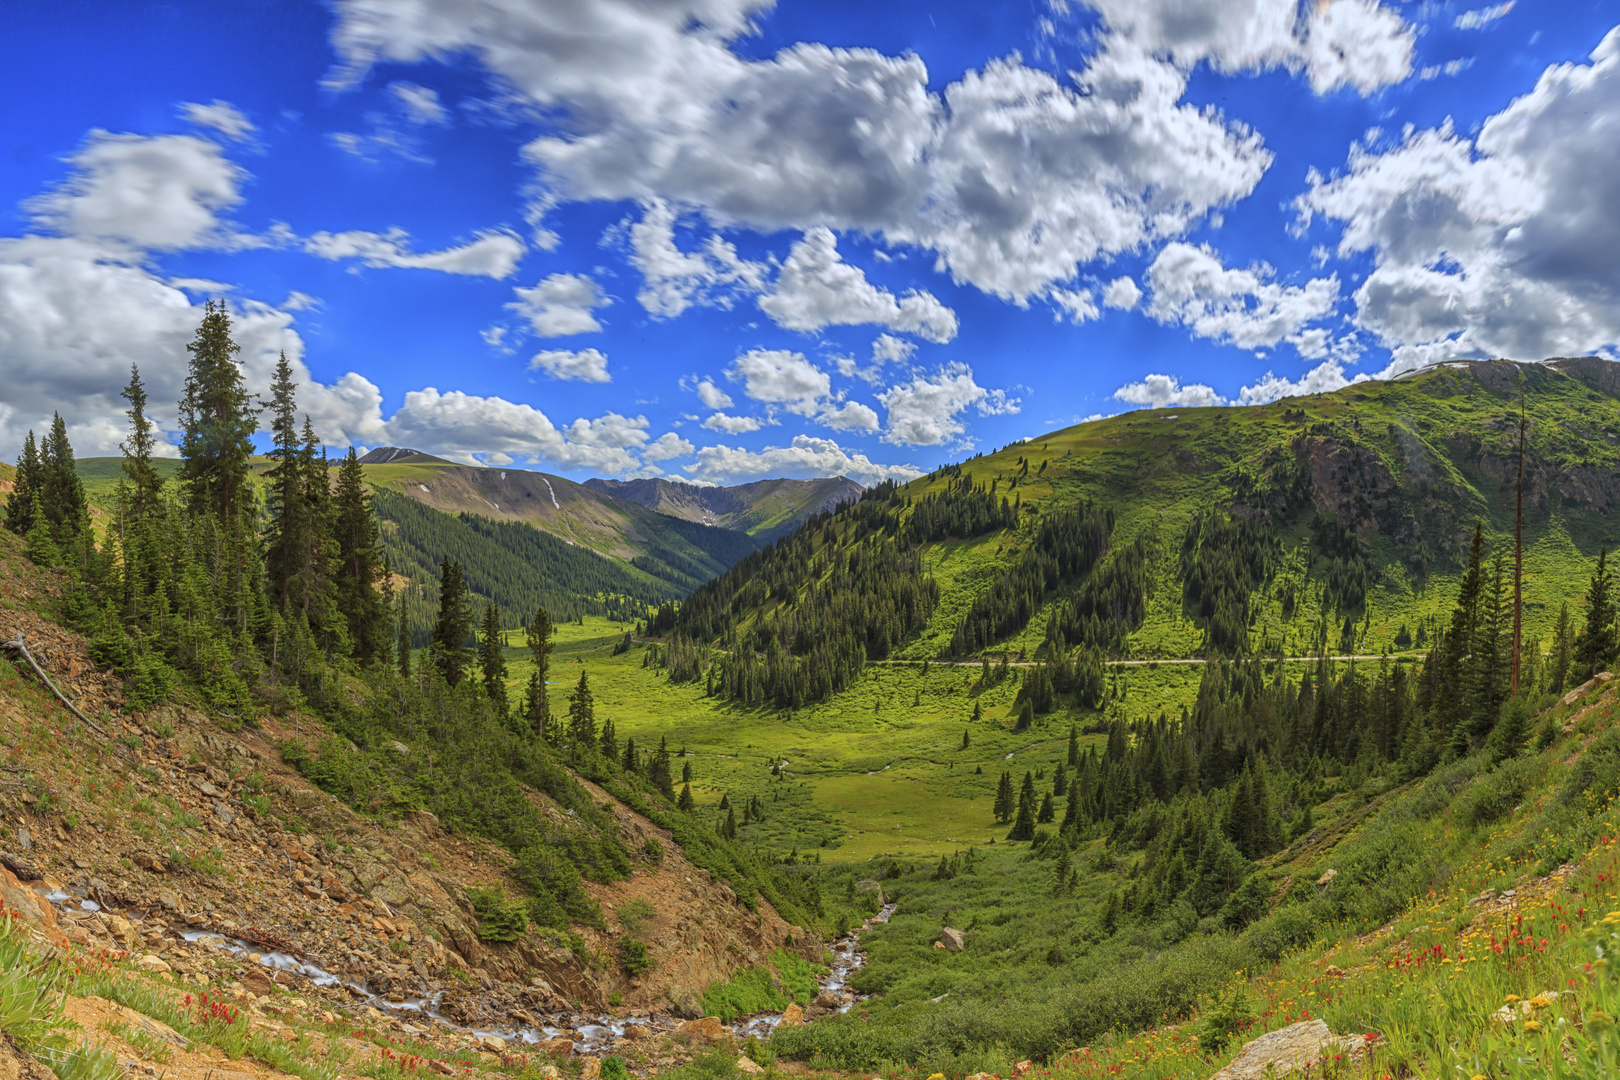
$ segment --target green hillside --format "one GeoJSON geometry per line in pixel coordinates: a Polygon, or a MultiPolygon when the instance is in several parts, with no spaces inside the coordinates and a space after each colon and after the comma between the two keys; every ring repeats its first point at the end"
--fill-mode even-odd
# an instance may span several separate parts
{"type": "Polygon", "coordinates": [[[638,479],[625,481],[594,478],[585,482],[586,486],[667,515],[744,532],[764,545],[793,532],[812,516],[860,498],[862,487],[844,476],[806,480],[770,479],[726,487],[704,487],[658,478],[638,479]]]}

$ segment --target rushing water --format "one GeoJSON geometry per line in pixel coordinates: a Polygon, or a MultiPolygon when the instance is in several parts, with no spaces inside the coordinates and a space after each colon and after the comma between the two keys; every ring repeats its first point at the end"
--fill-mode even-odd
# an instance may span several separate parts
{"type": "MultiPolygon", "coordinates": [[[[477,1036],[495,1035],[509,1042],[532,1044],[542,1040],[565,1037],[572,1031],[578,1049],[586,1053],[601,1053],[631,1026],[658,1027],[659,1019],[648,1016],[621,1017],[604,1014],[575,1015],[573,1027],[546,1025],[507,1030],[461,1026],[439,1014],[440,993],[392,1002],[362,982],[342,978],[285,952],[264,951],[250,942],[211,931],[180,931],[177,935],[188,943],[215,949],[273,970],[302,976],[318,987],[343,987],[370,1006],[394,1014],[414,1014],[418,1019],[431,1020],[451,1030],[477,1036]]],[[[887,921],[897,905],[891,902],[855,930],[833,942],[830,969],[817,980],[822,992],[841,992],[866,959],[858,946],[861,932],[887,921]]],[[[740,1019],[730,1026],[737,1036],[767,1039],[781,1019],[781,1013],[764,1013],[740,1019]]],[[[35,888],[43,898],[61,907],[76,907],[84,912],[101,910],[98,904],[71,890],[35,888]]],[[[838,1004],[838,1012],[847,1012],[861,996],[838,1004]]]]}

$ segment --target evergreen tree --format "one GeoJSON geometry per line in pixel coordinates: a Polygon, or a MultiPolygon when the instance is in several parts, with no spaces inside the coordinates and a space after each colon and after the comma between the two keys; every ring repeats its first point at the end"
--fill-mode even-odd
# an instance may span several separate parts
{"type": "Polygon", "coordinates": [[[411,656],[412,651],[407,600],[406,593],[402,591],[399,598],[398,633],[396,649],[399,672],[403,678],[409,679],[412,673],[411,656]]]}
{"type": "Polygon", "coordinates": [[[191,356],[179,413],[182,429],[180,478],[186,486],[187,505],[194,514],[211,516],[229,531],[236,526],[250,497],[249,460],[253,452],[251,438],[257,426],[250,396],[244,386],[240,367],[235,357],[240,347],[230,338],[231,320],[224,304],[209,301],[194,340],[186,347],[191,356]]]}
{"type": "Polygon", "coordinates": [[[123,455],[122,472],[131,489],[130,510],[134,522],[141,522],[157,510],[163,482],[153,466],[153,450],[156,444],[155,426],[146,415],[148,401],[145,388],[136,365],[132,364],[130,381],[121,393],[130,406],[126,413],[130,422],[129,439],[119,445],[123,455]]]}
{"type": "Polygon", "coordinates": [[[1015,841],[1024,841],[1032,839],[1034,835],[1036,809],[1037,811],[1034,783],[1032,773],[1026,772],[1018,803],[1017,817],[1007,839],[1015,841]]]}
{"type": "Polygon", "coordinates": [[[1009,772],[1004,771],[1000,777],[993,807],[993,814],[997,822],[1004,824],[1009,820],[1015,809],[1014,796],[1009,772]]]}
{"type": "Polygon", "coordinates": [[[1547,679],[1547,691],[1558,695],[1568,689],[1568,682],[1574,657],[1575,632],[1567,601],[1562,603],[1554,630],[1547,679]]]}
{"type": "MultiPolygon", "coordinates": [[[[682,780],[683,784],[690,783],[693,777],[693,771],[689,760],[684,760],[682,768],[682,780]]],[[[682,757],[686,756],[683,750],[682,757]]]]}
{"type": "Polygon", "coordinates": [[[330,472],[324,448],[316,438],[307,413],[303,423],[298,461],[308,526],[300,538],[306,546],[299,559],[305,575],[294,584],[293,599],[328,656],[348,651],[348,625],[338,607],[337,585],[339,548],[337,533],[337,512],[330,485],[330,472]]]}
{"type": "Polygon", "coordinates": [[[970,745],[970,737],[969,732],[965,729],[963,736],[961,747],[960,749],[964,751],[968,750],[970,745]]]}
{"type": "Polygon", "coordinates": [[[1068,741],[1067,763],[1069,767],[1079,767],[1080,759],[1077,725],[1071,723],[1068,741]]]}
{"type": "Polygon", "coordinates": [[[39,454],[33,431],[29,430],[26,437],[23,450],[17,461],[13,490],[8,494],[6,506],[6,524],[14,533],[25,537],[30,534],[37,519],[38,510],[36,497],[43,479],[39,454]]]}
{"type": "Polygon", "coordinates": [[[1056,818],[1052,793],[1048,792],[1043,797],[1036,817],[1037,823],[1050,823],[1056,818]]]}
{"type": "Polygon", "coordinates": [[[588,681],[588,673],[582,670],[580,678],[568,700],[569,736],[575,747],[589,747],[594,743],[596,733],[593,698],[588,681]]]}
{"type": "Polygon", "coordinates": [[[541,605],[537,607],[526,628],[526,642],[531,654],[533,669],[524,703],[524,717],[536,737],[544,736],[548,728],[549,714],[545,686],[549,672],[549,658],[552,648],[553,627],[545,607],[541,605]]]}
{"type": "Polygon", "coordinates": [[[1494,559],[1490,573],[1482,579],[1477,608],[1476,631],[1469,659],[1466,691],[1470,699],[1468,723],[1461,729],[1467,732],[1467,744],[1477,748],[1496,722],[1508,693],[1511,639],[1511,598],[1506,588],[1503,556],[1499,552],[1494,559]]]}
{"type": "Polygon", "coordinates": [[[683,811],[692,811],[695,807],[695,801],[691,793],[689,784],[683,784],[677,803],[677,808],[683,811]]]}
{"type": "Polygon", "coordinates": [[[89,529],[88,509],[81,481],[77,475],[74,457],[63,418],[56,412],[49,433],[43,441],[40,450],[40,503],[45,519],[49,523],[55,543],[66,554],[89,529]]]}
{"type": "Polygon", "coordinates": [[[29,516],[32,524],[25,538],[24,555],[37,565],[48,567],[61,566],[63,556],[55,541],[41,504],[39,488],[35,488],[31,494],[31,507],[29,516]]]}
{"type": "Polygon", "coordinates": [[[1600,549],[1595,572],[1590,580],[1586,596],[1586,621],[1574,643],[1572,663],[1576,674],[1573,679],[1583,681],[1611,667],[1616,654],[1616,604],[1613,594],[1613,579],[1606,567],[1606,546],[1600,549]]]}
{"type": "Polygon", "coordinates": [[[1026,698],[1017,712],[1014,731],[1023,731],[1029,729],[1033,723],[1035,713],[1033,703],[1026,698]]]}
{"type": "Polygon", "coordinates": [[[272,378],[269,404],[271,445],[268,455],[275,463],[268,472],[267,512],[270,518],[265,540],[266,569],[272,602],[283,611],[304,610],[297,594],[306,585],[313,571],[308,564],[312,541],[308,534],[312,524],[304,490],[305,471],[301,463],[303,445],[299,435],[291,367],[283,351],[272,378]]]}
{"type": "Polygon", "coordinates": [[[485,694],[495,706],[498,717],[504,719],[509,711],[509,704],[506,683],[507,668],[502,645],[499,610],[491,603],[485,606],[478,649],[478,662],[485,694]]]}
{"type": "Polygon", "coordinates": [[[611,718],[606,718],[602,724],[598,738],[598,748],[604,759],[610,762],[617,760],[619,754],[616,733],[616,726],[611,718]]]}
{"type": "Polygon", "coordinates": [[[346,616],[351,653],[365,667],[385,659],[389,640],[388,613],[388,582],[378,526],[355,449],[351,446],[338,470],[335,515],[337,549],[336,590],[338,609],[346,616]]]}
{"type": "Polygon", "coordinates": [[[472,658],[467,641],[472,632],[474,616],[461,565],[445,559],[441,562],[439,612],[430,647],[433,665],[450,686],[459,685],[472,658]]]}
{"type": "Polygon", "coordinates": [[[640,761],[633,735],[626,740],[621,766],[626,773],[632,773],[640,770],[640,761]]]}
{"type": "Polygon", "coordinates": [[[982,720],[982,707],[981,703],[976,699],[971,717],[972,721],[977,722],[982,720]]]}
{"type": "Polygon", "coordinates": [[[728,808],[726,817],[720,831],[721,835],[728,840],[735,840],[737,833],[737,825],[734,810],[728,808]]]}
{"type": "Polygon", "coordinates": [[[671,758],[665,738],[661,736],[659,747],[648,769],[648,778],[655,788],[667,798],[673,800],[674,796],[671,758]]]}

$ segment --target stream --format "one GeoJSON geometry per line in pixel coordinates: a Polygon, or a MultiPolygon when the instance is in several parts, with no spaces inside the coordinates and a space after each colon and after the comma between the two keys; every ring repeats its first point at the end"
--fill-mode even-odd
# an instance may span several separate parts
{"type": "MultiPolygon", "coordinates": [[[[632,1025],[664,1031],[678,1025],[671,1017],[648,1015],[621,1017],[610,1014],[573,1013],[555,1017],[558,1023],[510,1030],[462,1027],[438,1013],[440,993],[393,1002],[362,982],[346,979],[288,953],[268,951],[248,941],[208,930],[173,931],[187,943],[216,949],[275,971],[301,976],[319,987],[343,987],[360,1002],[399,1019],[413,1035],[429,1030],[421,1025],[431,1021],[450,1031],[475,1036],[496,1036],[511,1043],[530,1044],[554,1038],[572,1038],[578,1052],[599,1056],[632,1025]]],[[[897,905],[890,901],[860,926],[832,943],[830,969],[818,977],[819,1001],[830,993],[839,996],[836,1011],[844,1013],[865,997],[846,990],[848,982],[866,960],[858,944],[863,931],[887,922],[897,905]]],[[[79,913],[99,912],[102,907],[78,890],[35,888],[36,892],[57,907],[79,913]]],[[[729,1026],[738,1038],[768,1039],[781,1019],[781,1013],[762,1013],[738,1019],[729,1026]]]]}

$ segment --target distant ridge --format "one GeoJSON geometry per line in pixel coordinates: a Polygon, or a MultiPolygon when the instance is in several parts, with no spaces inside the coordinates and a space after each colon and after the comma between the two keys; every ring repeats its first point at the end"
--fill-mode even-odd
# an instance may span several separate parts
{"type": "Polygon", "coordinates": [[[745,532],[761,543],[768,543],[797,529],[801,523],[819,513],[858,499],[865,488],[844,476],[803,480],[780,478],[727,487],[705,487],[663,479],[614,480],[595,478],[585,481],[585,486],[656,511],[664,515],[745,532]]]}
{"type": "Polygon", "coordinates": [[[370,451],[357,460],[364,465],[399,464],[435,464],[452,465],[456,463],[414,449],[395,447],[379,447],[370,451]]]}

